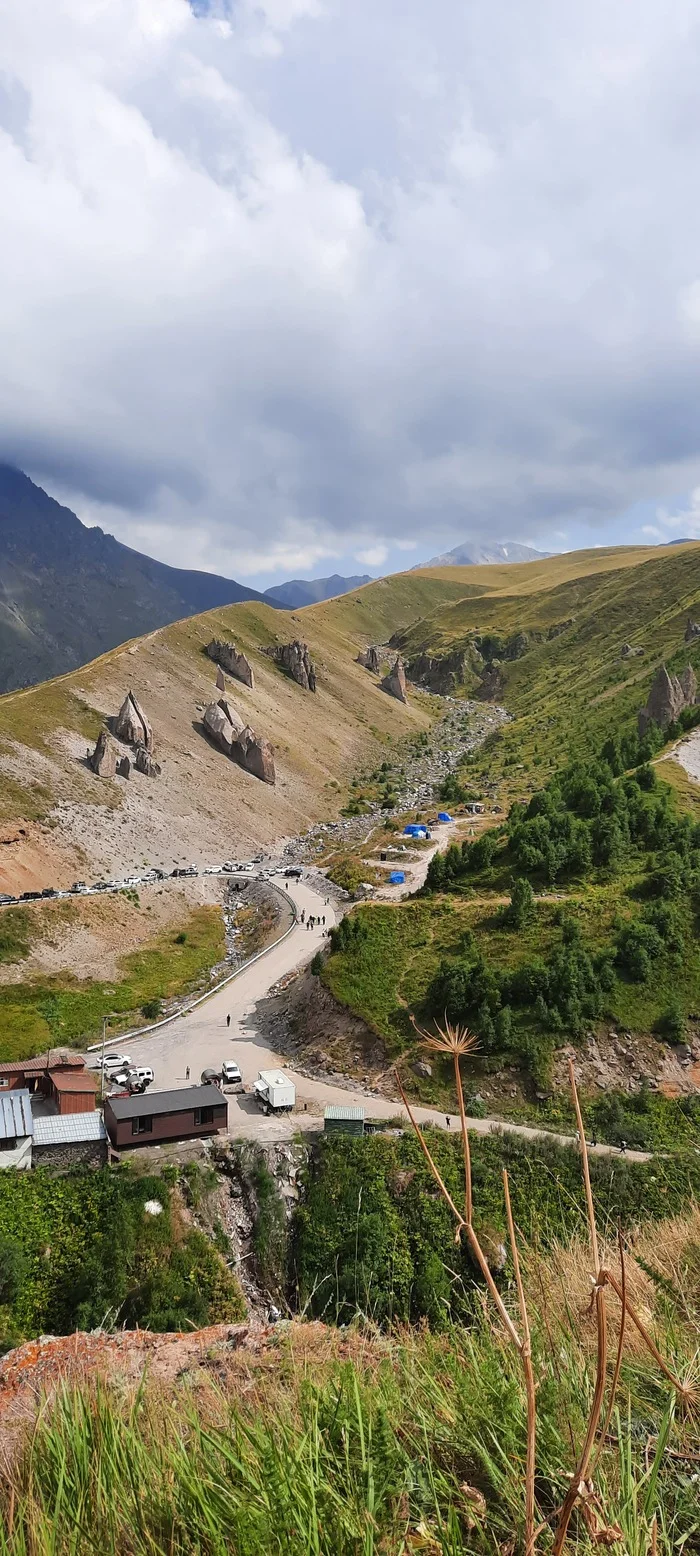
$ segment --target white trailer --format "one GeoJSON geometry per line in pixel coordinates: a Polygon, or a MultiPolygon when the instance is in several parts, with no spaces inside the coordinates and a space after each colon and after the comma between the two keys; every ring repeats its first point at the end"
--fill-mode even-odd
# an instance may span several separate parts
{"type": "Polygon", "coordinates": [[[259,1071],[253,1090],[258,1104],[265,1113],[279,1113],[291,1111],[295,1104],[296,1096],[294,1084],[284,1072],[272,1070],[259,1071]]]}

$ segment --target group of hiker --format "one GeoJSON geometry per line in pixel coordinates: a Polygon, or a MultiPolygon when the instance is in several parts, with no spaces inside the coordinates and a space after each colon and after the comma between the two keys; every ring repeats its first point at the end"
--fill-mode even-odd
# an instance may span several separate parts
{"type": "Polygon", "coordinates": [[[326,922],[326,915],[309,915],[307,919],[303,908],[300,915],[300,920],[301,924],[306,926],[307,930],[320,926],[325,928],[326,922]]]}

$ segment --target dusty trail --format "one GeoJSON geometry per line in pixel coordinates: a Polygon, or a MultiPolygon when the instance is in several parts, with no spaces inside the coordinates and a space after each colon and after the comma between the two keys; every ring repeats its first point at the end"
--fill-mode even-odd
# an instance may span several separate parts
{"type": "MultiPolygon", "coordinates": [[[[188,1066],[191,1081],[198,1081],[203,1068],[219,1068],[226,1058],[239,1064],[245,1086],[250,1087],[260,1069],[284,1066],[296,1084],[298,1111],[290,1117],[277,1119],[263,1117],[249,1094],[229,1094],[229,1135],[266,1140],[289,1138],[297,1129],[321,1129],[324,1106],[333,1104],[362,1103],[367,1118],[408,1121],[403,1104],[360,1091],[355,1085],[344,1086],[302,1076],[260,1035],[256,1023],[256,1007],[278,981],[309,962],[323,945],[336,918],[332,902],[325,900],[322,892],[305,880],[285,883],[285,889],[300,914],[327,920],[310,930],[298,921],[292,931],[226,987],[163,1030],[138,1040],[129,1040],[129,1053],[135,1063],[153,1066],[158,1090],[186,1085],[188,1066]]],[[[479,1135],[489,1135],[495,1128],[533,1141],[543,1136],[571,1147],[573,1138],[517,1124],[470,1117],[469,1128],[479,1135]]],[[[418,1121],[456,1130],[459,1119],[423,1106],[413,1109],[418,1121]]],[[[618,1155],[616,1148],[599,1144],[592,1150],[599,1155],[618,1155]]],[[[627,1151],[628,1160],[648,1161],[649,1153],[627,1151]]],[[[432,850],[419,861],[424,875],[432,850]]],[[[446,826],[437,847],[442,845],[450,829],[446,826]]]]}

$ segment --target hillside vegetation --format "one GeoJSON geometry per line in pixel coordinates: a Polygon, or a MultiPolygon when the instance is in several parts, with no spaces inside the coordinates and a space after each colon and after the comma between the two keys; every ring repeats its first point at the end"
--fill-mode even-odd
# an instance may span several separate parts
{"type": "MultiPolygon", "coordinates": [[[[468,1328],[399,1330],[384,1339],[362,1320],[341,1335],[314,1325],[291,1324],[253,1345],[242,1335],[212,1337],[174,1381],[146,1375],[138,1388],[116,1375],[56,1391],[15,1455],[0,1488],[0,1553],[11,1556],[86,1556],[98,1548],[116,1556],[256,1556],[274,1552],[292,1556],[410,1556],[479,1556],[522,1547],[526,1436],[524,1387],[516,1352],[480,1309],[468,1328]]],[[[628,1334],[614,1412],[597,1454],[596,1491],[576,1512],[567,1547],[587,1554],[607,1547],[637,1556],[694,1550],[697,1536],[696,1431],[694,1413],[676,1407],[674,1391],[636,1336],[628,1334]]],[[[548,1551],[592,1405],[596,1328],[589,1306],[589,1251],[579,1243],[555,1251],[549,1259],[528,1253],[525,1268],[539,1415],[536,1468],[537,1550],[548,1551]]],[[[625,1260],[629,1288],[664,1354],[682,1378],[691,1371],[699,1337],[698,1215],[656,1227],[625,1260]]],[[[611,1308],[609,1338],[613,1350],[619,1327],[611,1308]]],[[[605,1250],[619,1277],[614,1251],[605,1250]]]]}

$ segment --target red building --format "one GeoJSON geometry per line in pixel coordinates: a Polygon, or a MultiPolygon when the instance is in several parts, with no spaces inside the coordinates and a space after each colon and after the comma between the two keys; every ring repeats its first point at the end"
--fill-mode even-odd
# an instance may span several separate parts
{"type": "Polygon", "coordinates": [[[83,1056],[71,1050],[56,1048],[27,1060],[8,1061],[0,1064],[0,1091],[25,1089],[54,1105],[59,1115],[94,1111],[96,1103],[97,1078],[87,1072],[83,1056]]]}

